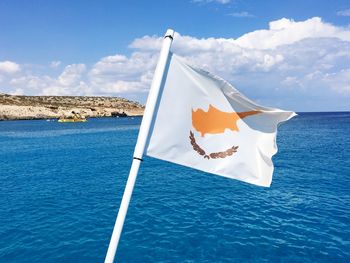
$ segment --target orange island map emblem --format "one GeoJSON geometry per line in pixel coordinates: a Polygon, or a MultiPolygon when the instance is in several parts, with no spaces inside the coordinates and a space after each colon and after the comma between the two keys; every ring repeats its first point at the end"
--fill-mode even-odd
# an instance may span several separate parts
{"type": "MultiPolygon", "coordinates": [[[[230,129],[232,131],[240,131],[237,125],[237,121],[246,117],[258,114],[263,112],[259,111],[233,112],[224,112],[219,110],[210,104],[207,112],[201,109],[197,109],[195,112],[192,108],[192,125],[201,135],[203,137],[207,134],[217,134],[224,133],[226,129],[230,129]]],[[[237,152],[238,146],[234,146],[224,151],[211,153],[207,154],[196,142],[193,131],[190,131],[190,141],[193,148],[198,154],[202,156],[206,159],[210,159],[225,158],[232,155],[237,152]]]]}

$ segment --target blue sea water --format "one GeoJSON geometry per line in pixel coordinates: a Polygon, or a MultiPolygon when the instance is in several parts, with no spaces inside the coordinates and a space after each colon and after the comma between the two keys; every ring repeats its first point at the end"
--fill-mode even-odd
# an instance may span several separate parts
{"type": "MultiPolygon", "coordinates": [[[[279,153],[274,157],[275,171],[271,188],[264,188],[209,174],[146,157],[142,165],[128,213],[116,258],[120,262],[350,262],[350,113],[302,113],[280,127],[278,137],[279,153]]],[[[141,118],[106,118],[90,120],[86,123],[62,123],[42,121],[16,121],[0,122],[0,262],[103,262],[127,177],[141,118]]]]}

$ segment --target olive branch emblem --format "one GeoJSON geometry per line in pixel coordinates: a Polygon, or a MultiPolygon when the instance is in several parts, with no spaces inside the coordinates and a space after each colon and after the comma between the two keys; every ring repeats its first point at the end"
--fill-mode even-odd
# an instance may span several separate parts
{"type": "Polygon", "coordinates": [[[225,158],[232,155],[237,152],[237,150],[239,146],[233,146],[225,151],[210,153],[207,154],[197,143],[195,139],[194,134],[191,130],[190,132],[190,137],[189,135],[190,142],[192,146],[194,151],[195,151],[206,159],[212,159],[225,158]]]}

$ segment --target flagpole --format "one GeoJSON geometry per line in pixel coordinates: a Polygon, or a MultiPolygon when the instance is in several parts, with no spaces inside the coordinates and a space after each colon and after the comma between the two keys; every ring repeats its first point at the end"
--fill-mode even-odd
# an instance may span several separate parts
{"type": "Polygon", "coordinates": [[[105,259],[105,263],[113,263],[117,248],[130,201],[135,183],[139,168],[142,158],[150,128],[158,98],[160,89],[169,55],[170,49],[172,43],[174,32],[172,29],[168,29],[164,37],[162,46],[157,66],[154,75],[151,87],[149,93],[146,105],[137,140],[134,152],[133,159],[126,186],[124,192],[119,210],[105,259]]]}

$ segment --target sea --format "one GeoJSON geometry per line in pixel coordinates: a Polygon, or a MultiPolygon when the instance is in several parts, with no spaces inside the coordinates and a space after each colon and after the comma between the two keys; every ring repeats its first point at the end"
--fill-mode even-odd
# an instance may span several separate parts
{"type": "MultiPolygon", "coordinates": [[[[280,126],[277,140],[279,151],[274,157],[275,170],[271,187],[265,188],[210,174],[151,158],[145,157],[138,176],[116,256],[116,262],[317,262],[350,262],[350,112],[330,113],[302,113],[280,126]]],[[[132,160],[133,151],[141,120],[136,118],[103,118],[91,119],[85,123],[61,123],[43,120],[23,121],[2,121],[0,125],[0,262],[103,262],[107,249],[132,160]]]]}

